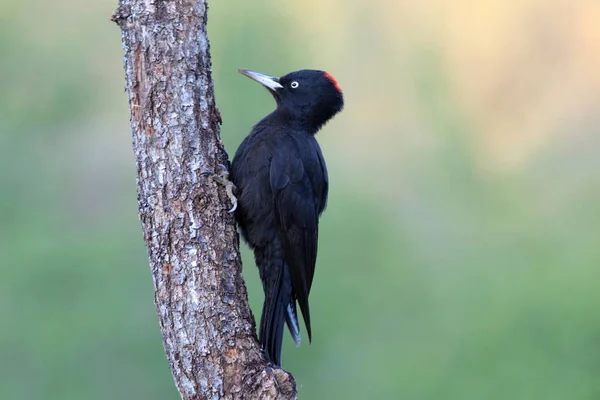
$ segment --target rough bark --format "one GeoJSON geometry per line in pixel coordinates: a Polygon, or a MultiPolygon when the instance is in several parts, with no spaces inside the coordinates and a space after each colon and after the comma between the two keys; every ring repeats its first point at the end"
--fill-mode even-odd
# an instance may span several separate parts
{"type": "Polygon", "coordinates": [[[122,0],[111,18],[122,30],[126,87],[130,107],[133,144],[138,173],[137,181],[139,210],[154,283],[155,299],[165,350],[176,385],[183,399],[296,399],[296,387],[292,376],[282,370],[269,368],[257,343],[254,320],[247,301],[246,289],[242,278],[238,238],[232,215],[227,213],[230,205],[223,188],[199,173],[208,169],[214,170],[219,163],[226,163],[227,157],[219,136],[220,116],[215,105],[208,40],[206,35],[207,5],[205,0],[122,0]]]}

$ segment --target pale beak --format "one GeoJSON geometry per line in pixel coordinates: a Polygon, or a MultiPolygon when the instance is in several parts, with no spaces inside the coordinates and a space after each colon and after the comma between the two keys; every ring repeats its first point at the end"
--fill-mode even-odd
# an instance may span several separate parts
{"type": "Polygon", "coordinates": [[[243,69],[238,69],[238,72],[258,82],[268,89],[272,94],[276,95],[278,89],[282,89],[283,87],[279,82],[279,78],[272,76],[249,70],[243,69]]]}

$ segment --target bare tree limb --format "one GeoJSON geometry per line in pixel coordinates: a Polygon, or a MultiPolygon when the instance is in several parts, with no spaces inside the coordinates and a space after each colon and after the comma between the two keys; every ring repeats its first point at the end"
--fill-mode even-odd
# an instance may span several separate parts
{"type": "Polygon", "coordinates": [[[122,31],[126,85],[131,113],[131,126],[137,171],[139,214],[141,220],[154,282],[155,299],[165,350],[176,385],[183,399],[296,399],[296,387],[292,376],[282,370],[270,370],[256,340],[254,320],[248,304],[246,289],[242,278],[238,238],[225,190],[198,173],[208,169],[214,170],[219,163],[226,164],[227,156],[219,136],[220,115],[215,105],[208,40],[206,32],[207,0],[121,0],[111,19],[119,25],[122,31]]]}

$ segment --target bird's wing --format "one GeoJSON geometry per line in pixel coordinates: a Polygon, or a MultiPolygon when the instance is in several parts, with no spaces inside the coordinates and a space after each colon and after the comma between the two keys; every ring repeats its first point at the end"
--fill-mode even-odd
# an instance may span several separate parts
{"type": "Polygon", "coordinates": [[[296,151],[281,151],[276,153],[271,161],[270,170],[270,183],[274,198],[274,208],[278,225],[279,235],[282,241],[285,255],[285,260],[290,269],[293,290],[302,312],[310,342],[311,336],[310,317],[308,297],[312,282],[317,254],[318,232],[318,212],[316,208],[313,184],[307,173],[304,163],[296,151]]]}

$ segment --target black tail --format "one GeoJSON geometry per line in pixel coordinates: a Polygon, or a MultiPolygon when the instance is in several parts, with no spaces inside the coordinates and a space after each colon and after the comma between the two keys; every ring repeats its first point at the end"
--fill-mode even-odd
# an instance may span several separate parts
{"type": "Polygon", "coordinates": [[[265,300],[263,304],[259,333],[259,341],[269,360],[276,366],[281,366],[281,353],[284,323],[286,323],[296,345],[300,345],[300,338],[299,325],[296,312],[296,303],[293,293],[291,279],[288,268],[284,261],[278,257],[274,261],[272,253],[263,257],[257,257],[257,261],[260,271],[265,293],[265,300]]]}

